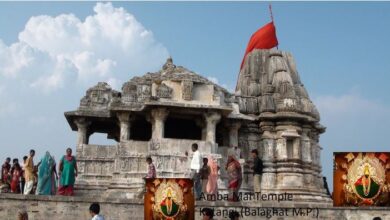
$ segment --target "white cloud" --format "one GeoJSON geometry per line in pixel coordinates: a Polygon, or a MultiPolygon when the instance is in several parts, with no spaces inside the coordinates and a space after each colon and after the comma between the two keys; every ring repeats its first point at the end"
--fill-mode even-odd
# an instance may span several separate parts
{"type": "Polygon", "coordinates": [[[338,96],[323,96],[315,97],[313,101],[316,105],[321,115],[321,123],[328,127],[326,135],[334,135],[333,138],[339,138],[339,142],[345,145],[347,144],[356,144],[362,143],[367,141],[366,136],[367,134],[372,133],[373,135],[383,133],[386,129],[385,128],[390,121],[390,106],[388,106],[378,100],[367,99],[356,92],[351,92],[338,96]],[[346,140],[353,140],[349,143],[346,140]]]}
{"type": "Polygon", "coordinates": [[[17,108],[17,104],[14,102],[10,101],[8,97],[7,96],[7,91],[6,93],[7,87],[4,85],[0,85],[0,119],[7,117],[14,114],[17,108]]]}
{"type": "Polygon", "coordinates": [[[130,78],[132,74],[142,74],[148,71],[157,70],[165,61],[168,56],[168,51],[163,45],[155,40],[152,32],[148,30],[131,14],[122,8],[114,8],[111,3],[97,3],[94,8],[94,14],[87,17],[82,21],[73,14],[62,14],[55,17],[44,15],[31,17],[26,24],[24,29],[19,34],[19,41],[7,46],[0,39],[0,75],[8,77],[20,77],[28,80],[30,86],[47,92],[65,87],[69,83],[81,83],[89,85],[98,81],[110,81],[117,84],[130,78]]]}
{"type": "Polygon", "coordinates": [[[365,98],[355,92],[351,92],[338,96],[333,96],[329,95],[325,96],[319,96],[313,99],[321,114],[329,118],[339,119],[342,118],[354,118],[362,116],[369,117],[377,117],[385,115],[390,113],[390,107],[384,105],[377,101],[365,98]]]}
{"type": "Polygon", "coordinates": [[[224,83],[220,84],[219,80],[218,79],[218,78],[210,76],[208,76],[207,79],[216,84],[221,86],[229,91],[229,92],[234,93],[234,89],[233,88],[228,86],[228,85],[224,83]]]}

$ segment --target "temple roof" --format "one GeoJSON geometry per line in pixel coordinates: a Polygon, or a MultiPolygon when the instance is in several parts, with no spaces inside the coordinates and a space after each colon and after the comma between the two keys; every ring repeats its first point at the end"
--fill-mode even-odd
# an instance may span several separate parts
{"type": "Polygon", "coordinates": [[[163,66],[162,69],[156,72],[152,73],[149,72],[141,76],[136,76],[132,78],[127,82],[123,84],[122,88],[122,92],[125,92],[126,88],[130,85],[150,85],[154,82],[160,82],[165,80],[178,81],[178,82],[185,81],[190,81],[194,83],[213,85],[215,86],[217,90],[221,91],[227,94],[230,94],[226,89],[213,82],[205,77],[204,77],[199,74],[187,69],[187,68],[181,66],[177,66],[173,64],[172,58],[168,58],[166,62],[163,66]]]}
{"type": "Polygon", "coordinates": [[[105,82],[100,82],[86,91],[86,95],[80,100],[80,105],[77,110],[64,113],[73,129],[77,128],[72,121],[77,117],[104,118],[108,119],[114,117],[116,111],[131,111],[138,112],[159,106],[163,106],[169,108],[181,108],[192,109],[196,111],[213,110],[218,111],[232,118],[239,116],[236,114],[230,114],[233,110],[232,104],[235,100],[234,95],[230,93],[224,88],[204,77],[196,73],[181,66],[177,66],[173,64],[172,58],[169,58],[159,71],[151,73],[147,73],[141,76],[135,76],[123,84],[121,91],[117,91],[113,89],[105,82]]]}
{"type": "Polygon", "coordinates": [[[316,107],[310,99],[308,94],[303,84],[300,79],[293,57],[290,53],[273,49],[269,50],[260,50],[256,49],[247,55],[243,68],[240,72],[235,94],[238,100],[240,107],[240,112],[245,114],[256,115],[259,119],[266,118],[277,118],[281,117],[300,118],[315,122],[319,122],[320,116],[316,107]]]}

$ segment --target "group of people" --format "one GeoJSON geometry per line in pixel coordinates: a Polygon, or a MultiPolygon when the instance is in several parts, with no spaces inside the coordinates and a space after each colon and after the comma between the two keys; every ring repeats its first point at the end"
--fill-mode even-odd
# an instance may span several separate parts
{"type": "MultiPolygon", "coordinates": [[[[193,152],[190,167],[192,176],[194,183],[194,192],[196,200],[200,200],[203,198],[209,198],[209,195],[216,195],[218,191],[218,173],[220,169],[215,158],[211,155],[206,158],[202,157],[198,149],[198,145],[195,143],[191,147],[193,152]]],[[[237,147],[234,147],[229,150],[227,161],[225,168],[227,173],[228,178],[229,200],[232,201],[238,201],[238,193],[241,186],[243,176],[242,175],[242,169],[239,160],[241,156],[237,147]]],[[[251,151],[251,156],[253,160],[253,163],[251,167],[253,171],[253,180],[254,192],[260,192],[261,180],[263,169],[263,163],[258,154],[258,151],[255,149],[251,151]]],[[[152,178],[156,178],[156,170],[151,157],[147,157],[146,161],[148,165],[148,170],[147,175],[143,178],[147,179],[152,178]]],[[[185,156],[188,156],[187,151],[185,156]]]]}
{"type": "Polygon", "coordinates": [[[69,147],[64,155],[59,162],[58,171],[57,173],[56,162],[53,156],[48,152],[46,152],[42,159],[34,166],[34,162],[35,150],[30,150],[29,156],[23,156],[23,164],[19,164],[19,160],[17,158],[13,159],[13,165],[10,164],[11,160],[10,158],[6,158],[1,170],[1,176],[2,192],[6,192],[19,193],[27,195],[29,194],[44,195],[54,195],[56,194],[70,196],[74,195],[73,187],[78,173],[76,158],[72,155],[72,151],[69,147]]]}
{"type": "MultiPolygon", "coordinates": [[[[216,160],[211,156],[203,159],[198,149],[198,145],[195,143],[192,145],[193,157],[191,161],[191,166],[192,176],[194,180],[194,186],[195,196],[197,200],[201,199],[202,195],[211,195],[216,194],[218,190],[217,185],[218,176],[218,172],[220,168],[217,164],[216,160]],[[201,161],[203,161],[203,165],[201,165],[201,161]]],[[[241,156],[240,150],[237,146],[233,146],[228,152],[227,162],[225,166],[226,171],[228,179],[228,185],[229,195],[228,197],[230,201],[238,201],[238,193],[241,186],[243,176],[242,175],[242,169],[239,160],[241,156]]],[[[263,164],[261,160],[258,155],[258,151],[255,149],[251,151],[251,155],[253,160],[252,171],[253,169],[254,181],[253,183],[254,187],[254,192],[260,192],[261,177],[263,170],[263,164]]]]}

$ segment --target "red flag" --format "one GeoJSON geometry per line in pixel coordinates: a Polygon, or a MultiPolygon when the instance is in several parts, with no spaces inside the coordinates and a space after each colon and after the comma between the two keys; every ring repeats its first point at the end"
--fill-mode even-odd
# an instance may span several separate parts
{"type": "Polygon", "coordinates": [[[240,69],[242,69],[245,59],[248,53],[249,53],[254,49],[270,49],[278,45],[278,40],[277,40],[275,27],[273,22],[270,22],[255,32],[251,37],[249,42],[243,59],[241,65],[240,69]]]}

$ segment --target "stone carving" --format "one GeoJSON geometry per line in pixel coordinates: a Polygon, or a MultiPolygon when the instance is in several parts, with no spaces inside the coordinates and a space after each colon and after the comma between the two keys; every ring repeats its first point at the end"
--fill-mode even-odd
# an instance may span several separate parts
{"type": "Polygon", "coordinates": [[[105,108],[107,108],[109,103],[113,97],[118,102],[119,92],[112,90],[110,86],[107,83],[103,82],[99,82],[98,84],[91,88],[87,90],[86,94],[80,101],[80,109],[96,108],[100,109],[105,108]]]}
{"type": "Polygon", "coordinates": [[[159,149],[160,149],[160,142],[158,140],[154,140],[152,139],[149,143],[149,148],[151,151],[155,151],[159,149]]]}
{"type": "Polygon", "coordinates": [[[192,95],[193,83],[192,81],[188,81],[186,80],[181,82],[182,88],[182,99],[188,101],[192,100],[192,95]]]}
{"type": "Polygon", "coordinates": [[[168,86],[164,84],[160,84],[157,88],[156,93],[157,97],[160,98],[172,98],[172,94],[173,90],[168,86]]]}
{"type": "Polygon", "coordinates": [[[138,101],[143,101],[148,100],[151,96],[151,86],[149,85],[138,85],[137,88],[137,93],[138,101]]]}

